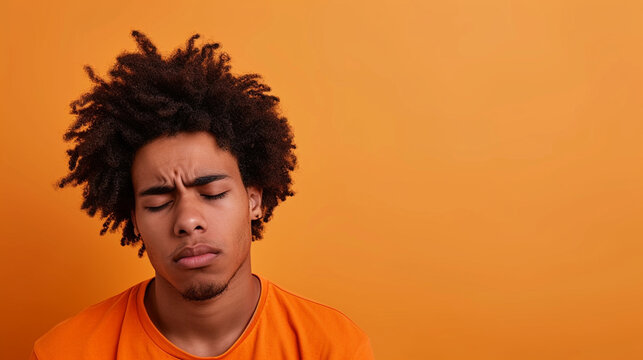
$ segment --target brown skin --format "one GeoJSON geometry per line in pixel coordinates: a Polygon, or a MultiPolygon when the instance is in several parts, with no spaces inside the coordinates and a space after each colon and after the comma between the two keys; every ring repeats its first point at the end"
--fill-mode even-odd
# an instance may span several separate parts
{"type": "Polygon", "coordinates": [[[135,231],[140,234],[150,261],[155,271],[155,278],[148,288],[145,297],[145,305],[150,318],[162,334],[178,347],[196,356],[214,356],[222,354],[238,339],[253,316],[261,292],[259,280],[252,275],[250,258],[251,232],[251,220],[261,217],[261,190],[243,185],[237,162],[231,153],[218,147],[213,136],[206,132],[180,133],[174,136],[158,138],[143,147],[136,153],[132,167],[132,180],[135,193],[135,208],[132,212],[135,231]],[[199,268],[185,269],[174,260],[183,249],[197,244],[206,244],[220,250],[214,260],[199,268]],[[190,288],[199,289],[206,287],[225,291],[206,300],[189,300],[184,297],[190,288]],[[191,186],[195,179],[211,175],[224,175],[222,179],[215,180],[203,185],[191,186]],[[164,194],[141,195],[144,190],[158,186],[167,187],[164,194]],[[224,194],[219,198],[210,198],[206,196],[224,194]]]}

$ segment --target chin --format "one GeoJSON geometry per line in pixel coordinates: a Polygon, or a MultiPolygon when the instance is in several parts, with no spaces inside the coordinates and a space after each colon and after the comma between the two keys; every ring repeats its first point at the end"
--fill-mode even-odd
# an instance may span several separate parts
{"type": "Polygon", "coordinates": [[[180,292],[184,299],[191,301],[203,301],[212,299],[218,296],[223,293],[227,290],[229,282],[222,283],[208,282],[201,282],[188,286],[184,291],[180,292]]]}

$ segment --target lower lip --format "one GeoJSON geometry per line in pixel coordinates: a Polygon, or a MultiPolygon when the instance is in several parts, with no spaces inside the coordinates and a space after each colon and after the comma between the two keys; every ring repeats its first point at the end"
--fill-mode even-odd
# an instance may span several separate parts
{"type": "Polygon", "coordinates": [[[181,266],[187,269],[193,269],[203,267],[211,264],[218,254],[211,253],[208,253],[195,256],[185,257],[178,260],[177,263],[181,266]]]}

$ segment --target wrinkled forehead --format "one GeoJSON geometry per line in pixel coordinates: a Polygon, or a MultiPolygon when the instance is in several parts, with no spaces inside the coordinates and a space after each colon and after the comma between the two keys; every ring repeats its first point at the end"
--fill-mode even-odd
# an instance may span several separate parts
{"type": "Polygon", "coordinates": [[[216,174],[226,175],[232,178],[240,177],[237,160],[230,152],[219,147],[216,142],[214,136],[206,132],[199,132],[195,133],[180,133],[176,135],[157,138],[139,149],[135,155],[131,170],[132,176],[132,182],[135,189],[148,185],[161,184],[171,184],[179,181],[186,182],[201,176],[216,174]]]}

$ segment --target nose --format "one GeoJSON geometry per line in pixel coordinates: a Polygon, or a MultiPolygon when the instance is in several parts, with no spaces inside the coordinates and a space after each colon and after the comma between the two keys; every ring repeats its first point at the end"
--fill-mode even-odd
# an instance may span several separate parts
{"type": "Polygon", "coordinates": [[[207,229],[207,222],[199,203],[196,199],[192,199],[188,196],[183,196],[176,200],[177,204],[175,206],[176,211],[173,231],[176,236],[189,236],[201,232],[205,232],[207,229]]]}

